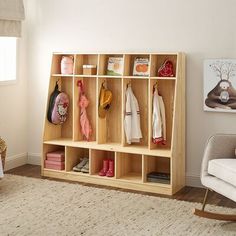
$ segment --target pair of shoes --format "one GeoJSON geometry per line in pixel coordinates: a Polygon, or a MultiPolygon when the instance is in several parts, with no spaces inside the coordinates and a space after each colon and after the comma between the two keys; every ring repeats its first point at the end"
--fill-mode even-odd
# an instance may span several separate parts
{"type": "Polygon", "coordinates": [[[83,158],[82,158],[80,162],[80,163],[73,167],[73,171],[87,173],[89,173],[89,158],[85,158],[87,157],[83,158]]]}
{"type": "Polygon", "coordinates": [[[101,176],[114,177],[114,160],[110,160],[106,159],[104,160],[103,161],[103,168],[100,170],[99,175],[101,176]]]}

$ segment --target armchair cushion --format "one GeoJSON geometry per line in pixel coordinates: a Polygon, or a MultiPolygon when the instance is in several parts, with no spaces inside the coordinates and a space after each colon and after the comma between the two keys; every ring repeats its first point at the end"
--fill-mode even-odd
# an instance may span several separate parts
{"type": "Polygon", "coordinates": [[[234,158],[228,158],[226,159],[213,159],[209,161],[208,166],[208,174],[212,175],[236,187],[236,159],[234,158]]]}

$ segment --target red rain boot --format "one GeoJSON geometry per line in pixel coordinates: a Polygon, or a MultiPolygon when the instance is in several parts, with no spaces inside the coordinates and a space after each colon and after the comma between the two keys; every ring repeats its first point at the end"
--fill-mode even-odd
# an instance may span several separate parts
{"type": "Polygon", "coordinates": [[[114,177],[114,160],[109,160],[109,169],[106,174],[107,177],[114,177]]]}
{"type": "Polygon", "coordinates": [[[107,171],[108,171],[109,166],[109,162],[106,158],[104,161],[103,159],[103,168],[100,170],[99,175],[100,176],[106,176],[107,171]]]}

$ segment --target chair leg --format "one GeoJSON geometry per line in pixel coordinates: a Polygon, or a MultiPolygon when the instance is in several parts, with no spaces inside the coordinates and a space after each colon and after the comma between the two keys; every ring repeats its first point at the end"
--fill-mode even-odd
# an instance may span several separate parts
{"type": "Polygon", "coordinates": [[[226,221],[236,221],[236,215],[223,214],[217,213],[206,211],[204,209],[206,204],[209,191],[209,190],[207,187],[203,201],[202,209],[200,210],[195,208],[194,210],[194,214],[200,217],[211,219],[226,221]]]}
{"type": "Polygon", "coordinates": [[[209,190],[207,187],[205,194],[202,207],[202,211],[204,211],[207,199],[209,191],[209,190]]]}

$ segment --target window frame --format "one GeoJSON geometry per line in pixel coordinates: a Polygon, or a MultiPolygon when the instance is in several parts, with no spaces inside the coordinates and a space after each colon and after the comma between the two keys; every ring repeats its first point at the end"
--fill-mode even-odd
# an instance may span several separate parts
{"type": "Polygon", "coordinates": [[[0,86],[5,85],[12,85],[17,83],[18,81],[19,69],[19,65],[18,67],[19,63],[19,38],[15,37],[16,39],[16,66],[15,71],[16,69],[16,75],[14,80],[8,80],[0,81],[0,86]]]}

